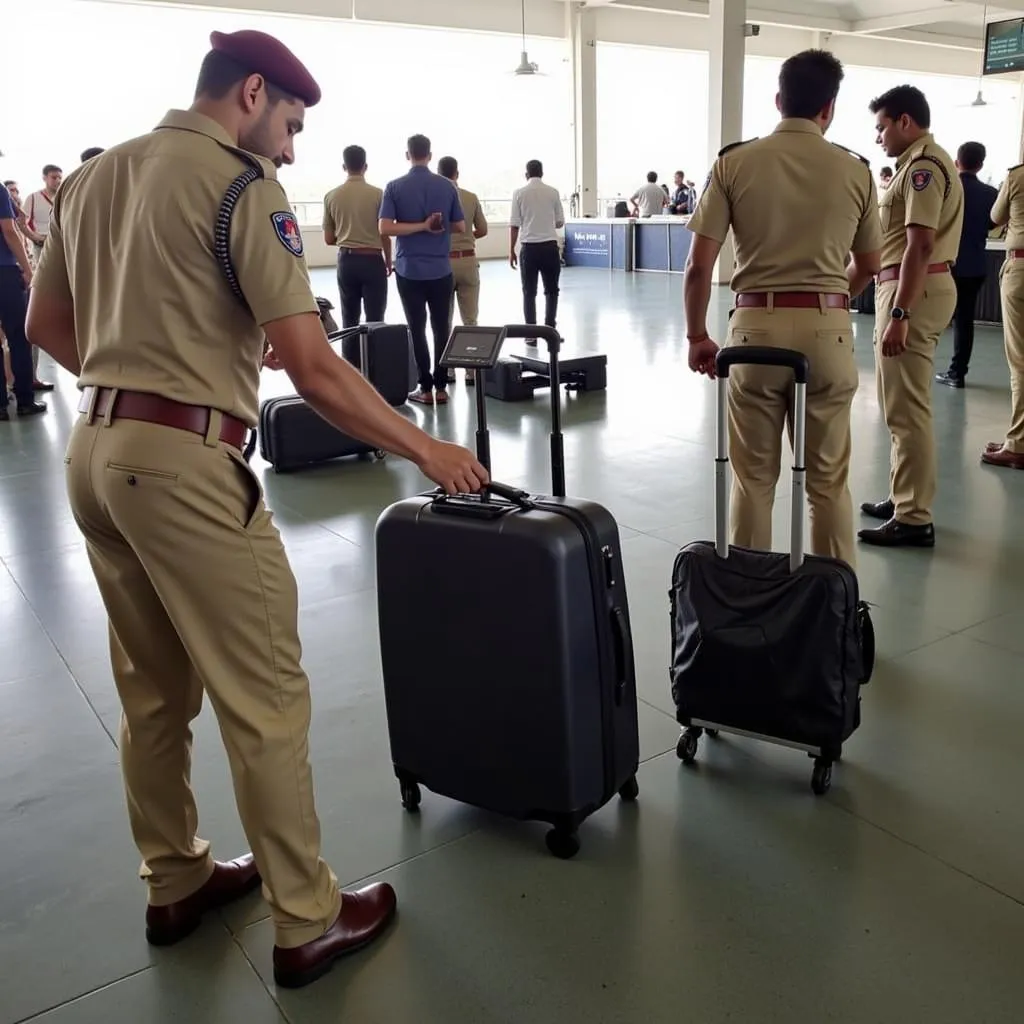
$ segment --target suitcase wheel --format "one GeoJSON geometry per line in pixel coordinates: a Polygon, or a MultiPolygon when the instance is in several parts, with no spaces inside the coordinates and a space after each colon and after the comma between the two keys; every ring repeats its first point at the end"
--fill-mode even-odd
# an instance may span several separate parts
{"type": "Polygon", "coordinates": [[[676,752],[679,759],[686,765],[691,765],[695,762],[698,749],[698,742],[702,730],[695,727],[688,727],[681,735],[677,744],[676,752]]]}
{"type": "Polygon", "coordinates": [[[618,794],[621,800],[628,802],[633,802],[637,800],[639,795],[639,786],[636,777],[632,776],[620,789],[618,794]]]}
{"type": "Polygon", "coordinates": [[[545,839],[547,847],[551,854],[560,859],[566,860],[571,859],[579,852],[580,842],[577,833],[568,829],[555,827],[551,829],[546,835],[545,839]]]}
{"type": "Polygon", "coordinates": [[[421,801],[421,791],[419,785],[413,781],[402,781],[400,784],[402,806],[407,812],[414,813],[418,811],[421,801]]]}
{"type": "Polygon", "coordinates": [[[816,758],[814,764],[811,783],[811,788],[815,795],[823,796],[830,790],[832,777],[832,761],[824,758],[816,758]]]}

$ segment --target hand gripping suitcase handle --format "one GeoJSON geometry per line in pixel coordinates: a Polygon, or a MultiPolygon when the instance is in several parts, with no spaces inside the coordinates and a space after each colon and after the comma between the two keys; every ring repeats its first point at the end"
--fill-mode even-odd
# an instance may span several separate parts
{"type": "Polygon", "coordinates": [[[716,424],[716,552],[722,558],[728,557],[729,492],[728,485],[729,452],[728,427],[729,372],[731,367],[741,365],[772,366],[792,369],[794,376],[793,429],[793,465],[790,566],[794,572],[802,565],[804,558],[804,519],[805,497],[806,396],[809,373],[809,362],[806,356],[798,351],[764,346],[732,346],[720,350],[716,357],[717,395],[716,424]]]}
{"type": "Polygon", "coordinates": [[[504,514],[509,510],[507,505],[491,504],[488,499],[491,494],[501,497],[520,509],[527,511],[536,507],[527,492],[492,480],[482,488],[481,497],[462,495],[448,495],[442,487],[435,489],[432,507],[436,512],[491,520],[504,514]]]}
{"type": "Polygon", "coordinates": [[[565,497],[564,442],[561,421],[561,403],[559,357],[562,340],[557,330],[548,326],[519,324],[505,326],[506,338],[524,339],[533,338],[543,339],[548,346],[551,411],[551,424],[550,447],[552,475],[552,494],[557,497],[565,497]]]}

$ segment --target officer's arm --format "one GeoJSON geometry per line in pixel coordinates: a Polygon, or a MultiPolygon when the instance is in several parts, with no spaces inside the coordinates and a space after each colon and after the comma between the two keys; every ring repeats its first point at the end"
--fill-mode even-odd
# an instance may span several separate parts
{"type": "Polygon", "coordinates": [[[1010,180],[1008,176],[1002,184],[990,213],[990,218],[994,226],[1004,227],[1009,222],[1010,202],[1010,180]]]}
{"type": "Polygon", "coordinates": [[[40,348],[76,377],[82,372],[77,342],[74,306],[67,265],[61,223],[61,197],[59,192],[51,218],[48,240],[33,277],[25,328],[30,342],[40,348]]]}
{"type": "Polygon", "coordinates": [[[474,238],[479,239],[486,237],[490,229],[481,205],[478,203],[474,214],[473,229],[474,238]]]}
{"type": "Polygon", "coordinates": [[[697,210],[687,225],[693,236],[684,276],[684,302],[687,336],[691,343],[699,343],[708,338],[706,318],[710,299],[714,268],[731,224],[731,209],[727,194],[721,159],[714,164],[697,210]]]}
{"type": "Polygon", "coordinates": [[[723,243],[707,236],[697,234],[693,237],[684,277],[684,304],[687,339],[695,344],[708,338],[707,325],[707,312],[710,300],[714,269],[723,243]]]}
{"type": "Polygon", "coordinates": [[[907,244],[901,264],[899,282],[894,304],[906,310],[912,310],[925,291],[927,269],[934,251],[936,232],[945,198],[946,181],[941,169],[934,161],[919,160],[911,165],[902,179],[906,209],[905,222],[907,244]]]}
{"type": "Polygon", "coordinates": [[[869,169],[865,168],[866,178],[861,215],[851,247],[851,260],[847,268],[847,276],[851,298],[858,296],[866,287],[881,268],[881,251],[883,240],[880,219],[877,212],[878,203],[876,186],[869,169]]]}
{"type": "Polygon", "coordinates": [[[323,217],[322,226],[325,244],[333,247],[337,242],[337,238],[333,215],[327,202],[325,197],[323,208],[323,217]]]}

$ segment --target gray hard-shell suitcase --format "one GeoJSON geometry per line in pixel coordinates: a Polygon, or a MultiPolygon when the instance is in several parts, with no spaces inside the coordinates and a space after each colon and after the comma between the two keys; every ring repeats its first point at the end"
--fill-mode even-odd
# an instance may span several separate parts
{"type": "MultiPolygon", "coordinates": [[[[421,784],[437,793],[516,819],[548,821],[547,845],[555,856],[571,857],[579,850],[578,825],[618,793],[625,801],[636,799],[639,749],[635,668],[618,527],[611,513],[595,502],[565,497],[558,377],[558,333],[546,328],[509,327],[508,337],[543,337],[551,347],[553,496],[534,496],[495,483],[484,496],[426,494],[400,501],[383,511],[376,528],[377,587],[382,667],[392,759],[406,810],[418,809],[421,784]]],[[[477,389],[479,458],[486,466],[488,450],[483,389],[477,389]]]]}

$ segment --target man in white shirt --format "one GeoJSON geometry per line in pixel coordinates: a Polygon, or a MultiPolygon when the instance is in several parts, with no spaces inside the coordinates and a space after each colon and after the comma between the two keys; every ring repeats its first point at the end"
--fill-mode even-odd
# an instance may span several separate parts
{"type": "Polygon", "coordinates": [[[668,198],[663,189],[657,184],[658,174],[652,171],[647,174],[647,184],[643,186],[634,193],[630,200],[635,213],[642,218],[648,218],[656,214],[660,214],[664,207],[668,205],[668,198]]]}
{"type": "MultiPolygon", "coordinates": [[[[524,319],[527,324],[537,324],[536,300],[538,289],[538,276],[543,281],[545,300],[545,324],[553,329],[556,325],[561,261],[557,232],[564,226],[565,220],[562,204],[557,190],[543,182],[543,166],[539,160],[530,160],[526,166],[527,184],[513,194],[510,221],[510,245],[509,260],[511,267],[520,269],[524,302],[524,319]],[[520,247],[517,260],[517,241],[520,247]]],[[[527,344],[536,345],[536,339],[528,339],[527,344]]]]}

